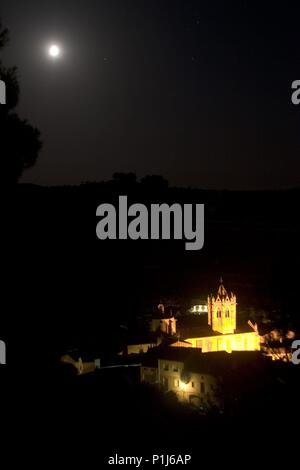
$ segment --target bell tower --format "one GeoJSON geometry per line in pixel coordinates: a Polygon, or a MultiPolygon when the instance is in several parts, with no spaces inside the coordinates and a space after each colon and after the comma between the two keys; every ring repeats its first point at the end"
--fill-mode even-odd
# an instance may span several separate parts
{"type": "Polygon", "coordinates": [[[230,296],[224,287],[222,277],[220,280],[220,285],[216,297],[212,295],[208,297],[208,323],[212,328],[213,331],[218,332],[222,334],[231,334],[235,332],[236,326],[236,297],[231,291],[230,296]]]}

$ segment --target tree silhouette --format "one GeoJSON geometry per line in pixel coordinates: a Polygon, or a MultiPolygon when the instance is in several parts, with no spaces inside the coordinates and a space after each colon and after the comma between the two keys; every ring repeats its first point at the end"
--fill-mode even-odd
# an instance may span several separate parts
{"type": "Polygon", "coordinates": [[[147,175],[141,179],[141,183],[146,187],[149,189],[158,190],[164,190],[168,189],[169,184],[168,182],[163,176],[159,175],[147,175]]]}
{"type": "MultiPolygon", "coordinates": [[[[39,152],[42,146],[39,130],[31,126],[27,120],[21,119],[15,111],[17,105],[19,100],[19,85],[17,77],[17,67],[12,67],[8,68],[4,66],[0,57],[0,79],[6,84],[6,104],[0,104],[0,136],[1,164],[5,181],[8,183],[14,183],[18,181],[24,170],[33,166],[37,160],[39,152]]],[[[3,28],[2,23],[0,18],[0,53],[8,42],[8,30],[3,28]]]]}

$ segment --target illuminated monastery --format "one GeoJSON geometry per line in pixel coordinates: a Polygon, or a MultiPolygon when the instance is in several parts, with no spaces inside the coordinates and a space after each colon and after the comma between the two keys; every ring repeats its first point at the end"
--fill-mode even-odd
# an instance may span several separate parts
{"type": "Polygon", "coordinates": [[[203,352],[209,352],[224,351],[228,352],[235,351],[256,351],[260,350],[260,339],[256,325],[254,325],[249,321],[247,325],[241,329],[237,329],[236,296],[232,293],[228,294],[221,279],[221,282],[216,296],[212,295],[208,297],[208,324],[206,328],[201,331],[196,335],[192,337],[184,337],[185,342],[190,344],[193,348],[201,348],[203,352]]]}
{"type": "MultiPolygon", "coordinates": [[[[165,312],[164,304],[159,304],[158,308],[159,312],[151,319],[150,325],[149,338],[145,340],[134,341],[127,344],[126,354],[134,354],[145,353],[150,349],[162,343],[168,344],[172,347],[189,348],[197,348],[201,349],[203,353],[225,351],[229,353],[233,351],[260,351],[261,347],[261,338],[258,332],[257,325],[253,325],[250,320],[244,325],[240,325],[241,322],[237,322],[237,302],[236,295],[226,292],[222,279],[216,295],[208,296],[206,313],[202,308],[198,316],[193,315],[195,321],[193,326],[187,326],[184,321],[178,320],[179,325],[176,324],[177,320],[172,313],[165,312]]],[[[190,312],[195,314],[193,308],[190,312]]]]}

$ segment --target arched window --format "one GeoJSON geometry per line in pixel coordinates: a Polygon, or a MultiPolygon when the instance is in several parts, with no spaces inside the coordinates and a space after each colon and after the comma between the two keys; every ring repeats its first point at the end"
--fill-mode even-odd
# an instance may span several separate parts
{"type": "Polygon", "coordinates": [[[225,313],[225,317],[228,318],[230,317],[230,312],[228,308],[225,313]]]}
{"type": "Polygon", "coordinates": [[[217,318],[221,318],[221,309],[218,308],[217,313],[217,318]]]}

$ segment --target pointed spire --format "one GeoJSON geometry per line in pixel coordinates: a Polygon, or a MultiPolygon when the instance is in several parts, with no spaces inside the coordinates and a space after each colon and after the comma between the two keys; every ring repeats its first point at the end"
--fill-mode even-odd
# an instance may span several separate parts
{"type": "Polygon", "coordinates": [[[227,296],[228,295],[226,290],[223,284],[223,280],[221,275],[220,280],[220,285],[218,291],[218,296],[223,297],[227,296]]]}

